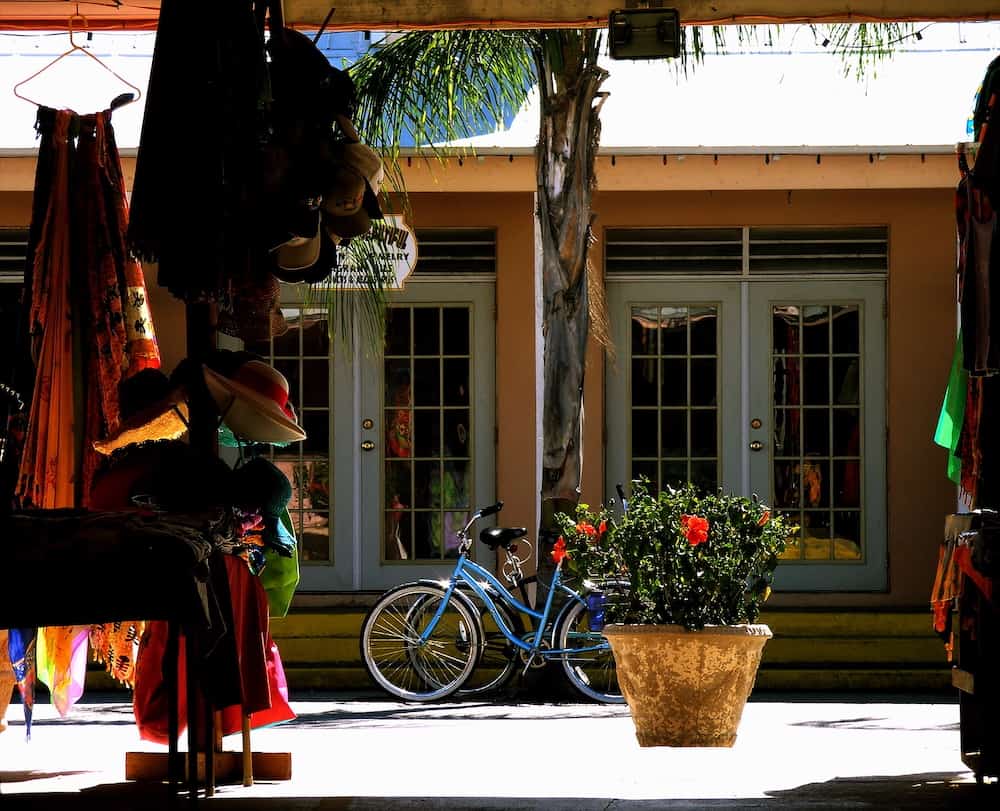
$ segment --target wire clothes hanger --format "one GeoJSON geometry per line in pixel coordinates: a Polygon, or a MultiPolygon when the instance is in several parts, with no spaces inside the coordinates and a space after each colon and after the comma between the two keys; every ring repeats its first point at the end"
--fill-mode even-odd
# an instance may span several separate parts
{"type": "Polygon", "coordinates": [[[71,47],[66,51],[29,76],[14,85],[13,92],[14,96],[37,106],[45,106],[21,92],[21,88],[68,56],[80,52],[96,62],[102,68],[134,91],[134,93],[124,93],[115,97],[109,107],[113,110],[131,103],[141,98],[141,89],[124,78],[83,46],[76,43],[74,39],[74,20],[82,20],[84,29],[88,28],[87,18],[82,15],[73,13],[68,20],[68,32],[71,47]]]}

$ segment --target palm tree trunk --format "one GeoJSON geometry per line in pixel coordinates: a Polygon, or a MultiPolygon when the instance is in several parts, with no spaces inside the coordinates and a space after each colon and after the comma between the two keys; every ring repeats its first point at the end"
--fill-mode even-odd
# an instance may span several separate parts
{"type": "Polygon", "coordinates": [[[541,101],[540,130],[536,154],[538,215],[542,261],[543,315],[543,364],[541,522],[539,533],[539,589],[536,601],[543,599],[553,569],[549,550],[558,532],[552,517],[556,511],[572,511],[579,499],[582,470],[582,424],[586,350],[590,325],[587,273],[592,221],[591,200],[595,183],[594,166],[600,131],[599,111],[604,97],[599,90],[608,73],[597,64],[598,40],[597,31],[542,31],[532,49],[537,68],[541,101]]]}

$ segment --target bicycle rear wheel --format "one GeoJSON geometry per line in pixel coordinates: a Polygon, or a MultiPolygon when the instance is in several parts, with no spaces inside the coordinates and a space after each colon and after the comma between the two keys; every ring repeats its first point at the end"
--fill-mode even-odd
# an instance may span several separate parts
{"type": "Polygon", "coordinates": [[[563,654],[559,658],[566,677],[575,690],[589,699],[604,703],[620,704],[625,702],[618,683],[614,658],[608,642],[599,631],[591,630],[588,608],[584,602],[574,601],[562,610],[557,626],[555,646],[560,650],[600,646],[598,650],[585,651],[563,654]]]}
{"type": "Polygon", "coordinates": [[[407,701],[430,701],[444,698],[455,692],[469,676],[476,664],[481,642],[478,619],[465,600],[453,593],[426,639],[421,641],[446,596],[445,588],[423,584],[407,584],[387,592],[368,613],[362,627],[360,644],[362,657],[369,674],[378,685],[392,695],[407,701]]]}
{"type": "MultiPolygon", "coordinates": [[[[471,598],[479,611],[482,634],[482,648],[479,660],[474,670],[457,692],[461,695],[477,695],[499,690],[507,684],[516,670],[520,661],[518,654],[519,650],[503,633],[487,608],[481,601],[471,598]]],[[[508,628],[520,639],[524,633],[524,625],[520,616],[505,603],[494,597],[494,603],[501,614],[508,628]]]]}

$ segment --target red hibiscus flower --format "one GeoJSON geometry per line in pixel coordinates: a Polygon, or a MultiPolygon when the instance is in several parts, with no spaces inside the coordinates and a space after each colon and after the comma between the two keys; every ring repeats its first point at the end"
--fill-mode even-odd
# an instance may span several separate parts
{"type": "Polygon", "coordinates": [[[581,522],[576,525],[576,531],[591,538],[596,537],[598,533],[597,529],[591,524],[587,522],[581,522]]]}
{"type": "Polygon", "coordinates": [[[757,522],[758,526],[763,527],[769,521],[770,517],[770,510],[765,510],[761,517],[757,522]]]}
{"type": "Polygon", "coordinates": [[[681,522],[682,532],[692,547],[696,546],[708,540],[709,521],[705,518],[700,516],[686,514],[681,516],[681,522]]]}
{"type": "Polygon", "coordinates": [[[598,528],[598,533],[601,535],[605,534],[607,530],[607,522],[602,520],[598,528]]]}
{"type": "Polygon", "coordinates": [[[557,566],[561,563],[564,558],[568,557],[565,541],[563,537],[560,535],[557,541],[553,548],[551,553],[553,561],[557,566]]]}

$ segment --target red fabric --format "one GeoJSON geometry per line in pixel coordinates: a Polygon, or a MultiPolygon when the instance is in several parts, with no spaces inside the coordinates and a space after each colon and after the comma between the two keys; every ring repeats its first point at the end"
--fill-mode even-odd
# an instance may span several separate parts
{"type": "Polygon", "coordinates": [[[276,379],[262,375],[255,364],[249,363],[240,367],[233,376],[233,380],[253,390],[262,396],[272,400],[284,410],[289,398],[289,392],[276,379]]]}
{"type": "Polygon", "coordinates": [[[962,545],[955,548],[954,557],[957,565],[964,575],[971,579],[976,586],[986,599],[992,601],[992,580],[984,576],[973,566],[971,558],[971,549],[967,546],[962,545]]]}
{"type": "MultiPolygon", "coordinates": [[[[251,574],[242,560],[227,555],[225,560],[233,606],[233,616],[241,678],[242,704],[221,708],[221,729],[224,736],[242,730],[242,713],[250,713],[250,728],[257,728],[296,718],[288,702],[288,691],[279,651],[268,630],[268,609],[266,596],[258,577],[251,574]]],[[[169,743],[168,732],[167,697],[163,675],[163,664],[167,635],[167,622],[149,622],[139,650],[133,708],[141,739],[163,744],[169,743]]],[[[182,635],[178,659],[178,730],[183,732],[187,713],[184,646],[182,635]]]]}
{"type": "Polygon", "coordinates": [[[91,489],[88,508],[95,511],[122,511],[135,510],[136,506],[131,499],[133,485],[143,476],[149,473],[148,459],[142,459],[133,464],[130,460],[116,465],[98,474],[91,489]]]}

